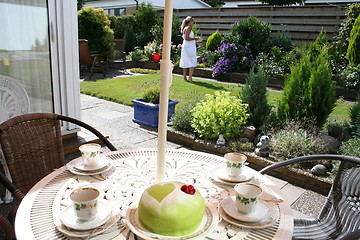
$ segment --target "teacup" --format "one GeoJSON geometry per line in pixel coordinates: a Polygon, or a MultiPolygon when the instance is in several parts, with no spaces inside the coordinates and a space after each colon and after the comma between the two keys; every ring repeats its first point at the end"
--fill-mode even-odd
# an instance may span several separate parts
{"type": "Polygon", "coordinates": [[[244,167],[246,162],[247,158],[244,154],[238,153],[228,153],[224,155],[226,166],[226,170],[228,174],[229,177],[235,178],[243,174],[244,167]]]}
{"type": "Polygon", "coordinates": [[[251,183],[240,183],[236,185],[235,185],[234,189],[236,192],[236,200],[235,198],[236,206],[238,211],[245,214],[249,214],[255,210],[259,201],[259,199],[263,191],[261,187],[255,184],[251,183]]]}
{"type": "Polygon", "coordinates": [[[99,144],[93,143],[88,143],[90,144],[85,144],[80,146],[79,149],[81,152],[85,166],[92,167],[94,167],[98,165],[100,152],[101,147],[99,144]]]}
{"type": "Polygon", "coordinates": [[[97,214],[98,202],[98,198],[100,193],[98,189],[90,187],[84,187],[75,190],[70,194],[70,198],[73,202],[74,210],[75,214],[78,218],[79,219],[83,221],[87,221],[93,219],[97,214]]]}

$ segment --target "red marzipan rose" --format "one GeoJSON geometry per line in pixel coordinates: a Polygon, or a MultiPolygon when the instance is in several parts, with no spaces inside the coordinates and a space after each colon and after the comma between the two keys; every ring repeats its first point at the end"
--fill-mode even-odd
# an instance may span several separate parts
{"type": "Polygon", "coordinates": [[[181,188],[182,191],[188,194],[193,195],[194,195],[196,191],[194,187],[191,185],[183,185],[181,188]]]}

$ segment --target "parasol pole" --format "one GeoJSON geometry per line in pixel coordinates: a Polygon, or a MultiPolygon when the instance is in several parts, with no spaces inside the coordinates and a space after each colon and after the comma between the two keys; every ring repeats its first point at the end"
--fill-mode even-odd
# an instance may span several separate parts
{"type": "Polygon", "coordinates": [[[173,65],[170,59],[171,41],[172,24],[173,10],[173,0],[165,0],[164,23],[163,40],[162,59],[160,62],[160,104],[159,111],[158,134],[158,149],[157,160],[156,179],[156,183],[163,182],[165,177],[165,163],[166,147],[167,127],[168,111],[169,91],[172,79],[172,73],[173,65]]]}

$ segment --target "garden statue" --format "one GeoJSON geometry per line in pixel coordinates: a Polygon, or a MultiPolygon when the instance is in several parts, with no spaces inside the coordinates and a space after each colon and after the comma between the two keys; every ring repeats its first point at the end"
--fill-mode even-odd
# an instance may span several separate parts
{"type": "Polygon", "coordinates": [[[226,142],[222,134],[220,134],[218,140],[216,142],[217,145],[225,145],[226,142]]]}
{"type": "Polygon", "coordinates": [[[311,170],[311,171],[314,175],[323,176],[327,176],[328,174],[327,168],[322,164],[318,164],[314,166],[311,170]]]}
{"type": "Polygon", "coordinates": [[[269,144],[270,140],[269,137],[264,135],[265,136],[261,136],[260,141],[256,146],[255,153],[257,156],[264,157],[268,157],[269,155],[269,144]]]}

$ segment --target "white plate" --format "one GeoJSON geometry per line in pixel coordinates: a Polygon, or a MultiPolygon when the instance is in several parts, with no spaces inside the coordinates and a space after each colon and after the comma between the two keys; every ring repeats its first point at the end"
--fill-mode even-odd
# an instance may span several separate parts
{"type": "Polygon", "coordinates": [[[260,199],[258,204],[255,210],[249,214],[245,214],[241,213],[237,210],[235,199],[235,196],[229,196],[221,202],[221,206],[226,213],[227,214],[231,217],[241,221],[248,222],[257,222],[262,220],[266,218],[267,217],[269,212],[269,208],[268,204],[264,201],[260,199]]]}
{"type": "Polygon", "coordinates": [[[76,161],[73,160],[66,164],[66,168],[72,173],[78,175],[86,176],[97,175],[105,172],[109,170],[113,167],[113,161],[110,161],[108,165],[105,167],[99,170],[95,171],[84,171],[78,170],[75,166],[76,161]]]}
{"type": "Polygon", "coordinates": [[[108,165],[111,160],[109,158],[102,156],[101,156],[96,166],[92,166],[90,167],[85,165],[85,164],[82,158],[78,159],[77,160],[74,164],[74,168],[81,171],[96,171],[100,170],[104,168],[108,165]]]}
{"type": "Polygon", "coordinates": [[[196,231],[191,234],[184,236],[180,236],[176,237],[172,236],[166,236],[153,233],[149,231],[141,225],[138,215],[137,208],[137,204],[133,204],[133,206],[128,209],[126,213],[126,220],[128,226],[133,233],[142,238],[148,240],[156,239],[167,240],[171,239],[172,240],[192,240],[201,238],[212,232],[216,228],[219,221],[219,216],[214,210],[207,206],[206,207],[202,222],[196,231]]]}
{"type": "Polygon", "coordinates": [[[245,165],[244,169],[245,174],[238,176],[240,177],[236,179],[232,178],[229,177],[226,172],[225,167],[221,166],[216,166],[210,170],[210,176],[214,181],[229,185],[236,185],[237,183],[249,181],[253,176],[253,170],[245,165]]]}
{"type": "Polygon", "coordinates": [[[96,228],[104,224],[108,221],[112,214],[112,207],[105,202],[106,201],[99,200],[98,203],[98,209],[96,217],[94,219],[87,221],[82,221],[77,218],[74,211],[73,206],[73,205],[68,206],[61,211],[59,216],[62,223],[64,225],[69,228],[82,231],[96,228]]]}

